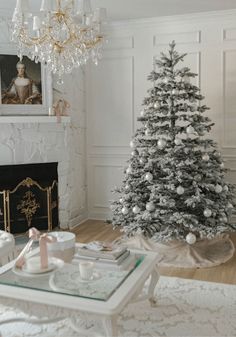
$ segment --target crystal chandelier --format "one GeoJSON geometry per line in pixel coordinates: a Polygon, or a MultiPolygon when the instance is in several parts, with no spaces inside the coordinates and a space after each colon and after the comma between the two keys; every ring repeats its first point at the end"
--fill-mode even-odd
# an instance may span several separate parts
{"type": "Polygon", "coordinates": [[[72,72],[73,68],[78,67],[85,64],[89,58],[96,64],[101,56],[101,47],[104,40],[104,36],[101,32],[101,28],[106,18],[106,11],[103,7],[92,11],[90,0],[42,0],[40,10],[37,14],[30,10],[29,0],[17,0],[15,9],[13,15],[10,29],[11,33],[11,40],[17,44],[18,48],[18,56],[22,59],[23,54],[36,62],[40,62],[46,66],[53,74],[57,74],[59,78],[58,83],[63,83],[62,78],[63,74],[72,72]]]}

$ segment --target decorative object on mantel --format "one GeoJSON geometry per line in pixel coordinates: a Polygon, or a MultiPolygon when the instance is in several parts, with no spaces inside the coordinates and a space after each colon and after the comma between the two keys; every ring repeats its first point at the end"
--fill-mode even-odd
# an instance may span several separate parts
{"type": "Polygon", "coordinates": [[[11,38],[13,42],[17,43],[20,57],[25,54],[37,63],[39,61],[47,66],[49,71],[59,76],[58,83],[63,83],[62,76],[65,73],[71,73],[73,69],[85,64],[89,58],[96,64],[101,56],[101,48],[104,36],[101,31],[102,25],[106,18],[106,10],[103,8],[98,8],[94,11],[92,11],[90,0],[53,0],[53,7],[50,0],[42,0],[40,11],[36,16],[33,11],[30,10],[28,0],[17,0],[11,23],[11,38]]]}
{"type": "Polygon", "coordinates": [[[225,262],[232,257],[234,249],[231,241],[221,234],[236,230],[236,224],[229,222],[235,205],[235,186],[226,181],[222,157],[217,148],[217,143],[207,136],[213,125],[209,117],[204,114],[209,108],[202,103],[203,98],[198,87],[190,82],[198,75],[191,72],[188,67],[179,65],[187,54],[179,54],[175,49],[175,41],[170,44],[168,54],[161,53],[160,60],[155,61],[156,70],[152,71],[148,78],[153,84],[143,102],[144,107],[138,120],[143,124],[137,130],[130,144],[131,150],[131,157],[125,170],[125,176],[121,187],[114,190],[121,195],[111,204],[112,214],[111,222],[114,227],[120,227],[127,238],[134,237],[138,246],[140,235],[152,243],[145,244],[141,239],[143,248],[148,247],[160,253],[162,264],[170,264],[174,266],[193,267],[209,265],[209,254],[213,265],[225,262]],[[216,255],[208,251],[215,245],[216,255]],[[164,253],[163,244],[168,246],[164,253]],[[206,260],[204,264],[204,255],[206,260]]]}
{"type": "Polygon", "coordinates": [[[60,123],[61,121],[61,117],[64,116],[68,116],[68,110],[70,106],[69,102],[64,99],[58,99],[53,105],[53,116],[54,114],[57,118],[57,122],[60,123]]]}

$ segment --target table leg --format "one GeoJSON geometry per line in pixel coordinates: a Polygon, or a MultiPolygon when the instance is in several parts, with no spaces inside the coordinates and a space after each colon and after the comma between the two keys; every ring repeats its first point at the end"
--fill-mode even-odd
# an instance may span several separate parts
{"type": "Polygon", "coordinates": [[[151,278],[148,290],[148,298],[150,303],[152,307],[155,307],[157,303],[156,297],[154,295],[154,291],[159,278],[159,274],[157,268],[158,267],[155,267],[151,274],[151,278]]]}
{"type": "Polygon", "coordinates": [[[118,336],[117,323],[117,317],[115,316],[105,316],[107,317],[103,317],[102,321],[104,330],[105,330],[106,337],[116,337],[118,336]]]}

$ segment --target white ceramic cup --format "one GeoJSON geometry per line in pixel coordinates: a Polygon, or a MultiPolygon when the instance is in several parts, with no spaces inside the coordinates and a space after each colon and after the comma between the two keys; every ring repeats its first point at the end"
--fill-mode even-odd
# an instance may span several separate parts
{"type": "Polygon", "coordinates": [[[91,278],[93,274],[94,264],[93,262],[88,262],[84,261],[86,262],[80,262],[79,265],[79,270],[81,279],[86,280],[92,279],[91,278]]]}

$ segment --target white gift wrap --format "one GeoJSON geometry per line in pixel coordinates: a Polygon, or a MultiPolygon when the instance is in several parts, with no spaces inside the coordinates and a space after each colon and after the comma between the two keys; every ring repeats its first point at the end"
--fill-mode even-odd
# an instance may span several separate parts
{"type": "Polygon", "coordinates": [[[65,261],[66,262],[70,262],[73,258],[75,251],[75,240],[76,238],[74,233],[61,231],[63,232],[50,232],[49,235],[56,237],[57,241],[52,243],[48,243],[47,245],[48,249],[48,255],[52,257],[56,257],[61,259],[65,261]]]}

